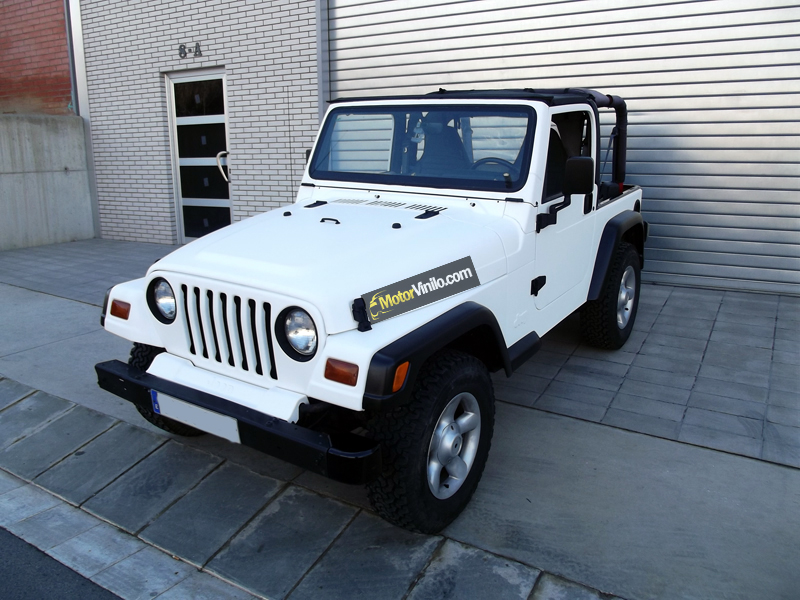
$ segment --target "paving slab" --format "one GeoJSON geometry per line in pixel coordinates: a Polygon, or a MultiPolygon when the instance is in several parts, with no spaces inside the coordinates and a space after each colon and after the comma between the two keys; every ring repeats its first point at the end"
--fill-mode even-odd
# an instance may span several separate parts
{"type": "Polygon", "coordinates": [[[613,407],[608,409],[601,421],[601,423],[615,427],[646,434],[669,439],[678,439],[681,423],[673,420],[666,419],[651,415],[614,408],[613,407]]]}
{"type": "Polygon", "coordinates": [[[769,372],[771,361],[771,350],[764,348],[756,348],[744,346],[737,344],[709,341],[703,361],[704,364],[715,365],[729,368],[734,367],[741,370],[763,373],[769,372]]]}
{"type": "MultiPolygon", "coordinates": [[[[607,350],[584,345],[580,345],[572,355],[576,357],[582,357],[594,359],[601,361],[631,366],[630,365],[635,358],[639,348],[629,351],[625,348],[617,350],[607,350]]],[[[649,336],[643,334],[641,344],[649,336]]]]}
{"type": "Polygon", "coordinates": [[[102,521],[76,508],[64,503],[58,503],[54,507],[8,526],[8,530],[26,541],[42,550],[47,550],[89,530],[94,527],[100,525],[102,521]]]}
{"type": "Polygon", "coordinates": [[[555,378],[557,381],[579,385],[596,389],[611,391],[617,391],[622,383],[624,377],[620,376],[586,371],[585,369],[572,366],[568,364],[561,368],[555,378]]]}
{"type": "Polygon", "coordinates": [[[544,573],[537,583],[530,600],[615,600],[595,590],[571,582],[550,574],[544,573]]]}
{"type": "Polygon", "coordinates": [[[731,431],[683,423],[678,437],[679,441],[695,445],[755,458],[760,458],[762,454],[763,442],[762,438],[755,438],[744,435],[739,435],[731,431]]]}
{"type": "Polygon", "coordinates": [[[559,414],[589,421],[600,422],[606,413],[607,407],[544,394],[536,402],[534,406],[540,410],[559,414]]]}
{"type": "Polygon", "coordinates": [[[683,422],[684,427],[689,426],[696,426],[753,438],[759,440],[762,438],[763,428],[763,421],[760,419],[754,419],[691,407],[688,407],[683,422]]]}
{"type": "Polygon", "coordinates": [[[10,379],[4,379],[0,381],[0,411],[6,408],[12,404],[36,391],[35,389],[24,385],[10,379]]]}
{"type": "Polygon", "coordinates": [[[136,533],[157,517],[163,511],[192,488],[215,467],[221,462],[219,458],[170,441],[125,473],[83,505],[86,510],[132,533],[136,533]]]}
{"type": "Polygon", "coordinates": [[[116,425],[36,478],[36,483],[72,503],[79,506],[149,454],[168,441],[166,437],[159,436],[126,423],[117,423],[116,425]]]}
{"type": "Polygon", "coordinates": [[[770,405],[786,407],[794,409],[800,409],[800,393],[790,392],[772,389],[769,393],[768,400],[768,404],[770,405]]]}
{"type": "Polygon", "coordinates": [[[157,597],[161,600],[255,600],[254,596],[215,577],[203,572],[195,572],[157,597]]]}
{"type": "Polygon", "coordinates": [[[717,395],[693,391],[688,404],[692,407],[717,412],[759,420],[763,420],[766,416],[767,404],[717,395]]]}
{"type": "Polygon", "coordinates": [[[770,422],[767,422],[764,428],[765,440],[771,440],[776,443],[792,446],[800,447],[800,428],[788,426],[770,422]]]}
{"type": "Polygon", "coordinates": [[[532,407],[541,395],[540,393],[509,386],[499,383],[494,385],[495,399],[527,407],[532,407]]]}
{"type": "Polygon", "coordinates": [[[691,393],[689,390],[663,385],[656,385],[628,378],[623,383],[619,390],[619,394],[623,394],[665,402],[682,405],[686,405],[691,393]]]}
{"type": "Polygon", "coordinates": [[[91,239],[82,241],[54,244],[2,252],[2,262],[4,269],[0,270],[0,281],[32,290],[36,290],[83,302],[91,302],[98,306],[102,304],[104,291],[114,283],[141,277],[152,263],[177,248],[177,246],[101,239],[91,239]]]}
{"type": "Polygon", "coordinates": [[[100,329],[98,309],[96,307],[74,302],[49,295],[39,294],[0,283],[0,303],[4,307],[0,314],[0,331],[4,332],[0,340],[0,357],[4,357],[49,343],[55,340],[63,340],[100,329]],[[47,326],[41,326],[44,320],[47,326]]]}
{"type": "Polygon", "coordinates": [[[527,600],[541,571],[507,559],[498,557],[478,549],[465,546],[452,540],[447,540],[437,554],[409,595],[408,600],[456,600],[464,598],[490,598],[494,600],[527,600]]]}
{"type": "Polygon", "coordinates": [[[678,422],[682,420],[684,416],[685,408],[683,405],[619,393],[615,397],[610,406],[611,409],[617,409],[621,410],[678,422]]]}
{"type": "MultiPolygon", "coordinates": [[[[686,361],[698,363],[702,360],[705,349],[684,347],[678,347],[675,345],[665,345],[649,341],[649,335],[638,354],[663,358],[681,362],[686,361]]],[[[693,343],[697,340],[691,340],[693,343]]]]}
{"type": "Polygon", "coordinates": [[[688,390],[692,389],[695,379],[695,375],[682,375],[658,369],[654,369],[643,367],[632,366],[629,370],[626,379],[652,384],[655,386],[665,386],[688,390]]]}
{"type": "Polygon", "coordinates": [[[558,381],[553,381],[548,387],[546,391],[547,395],[585,403],[597,405],[605,408],[610,404],[615,395],[615,391],[602,389],[568,382],[558,381]]]}
{"type": "Polygon", "coordinates": [[[283,484],[273,479],[256,474],[240,466],[226,463],[206,477],[200,484],[172,506],[141,533],[139,537],[197,566],[202,566],[278,492],[283,484]]]}
{"type": "Polygon", "coordinates": [[[91,577],[92,581],[127,600],[150,600],[187,578],[195,571],[193,567],[151,547],[146,547],[103,570],[91,577]]]}
{"type": "MultiPolygon", "coordinates": [[[[0,359],[0,371],[10,378],[35,388],[139,426],[147,427],[146,422],[140,417],[133,404],[99,388],[93,366],[99,362],[112,359],[127,361],[131,345],[128,341],[98,328],[91,332],[62,340],[56,340],[0,359]]],[[[99,324],[99,309],[91,307],[94,314],[83,317],[99,324]]]]}
{"type": "Polygon", "coordinates": [[[695,360],[679,358],[672,358],[656,354],[639,354],[634,361],[632,368],[637,367],[663,371],[669,373],[670,375],[675,374],[687,376],[696,376],[700,367],[700,363],[695,360]]]}
{"type": "Polygon", "coordinates": [[[0,452],[0,466],[20,477],[31,480],[108,429],[115,423],[114,419],[101,413],[78,406],[74,407],[52,421],[44,427],[0,452]]]}
{"type": "Polygon", "coordinates": [[[763,444],[761,458],[765,460],[781,464],[795,467],[800,469],[800,446],[780,443],[780,441],[767,438],[763,444]]]}
{"type": "Polygon", "coordinates": [[[791,408],[780,406],[775,406],[771,405],[767,407],[766,418],[768,422],[786,425],[791,427],[800,428],[800,409],[791,408]]]}
{"type": "Polygon", "coordinates": [[[0,449],[4,449],[12,444],[36,431],[75,405],[70,402],[42,392],[38,392],[32,395],[0,412],[0,449]]]}
{"type": "Polygon", "coordinates": [[[291,600],[316,599],[362,598],[366,600],[391,600],[403,597],[441,541],[440,537],[412,533],[389,524],[371,513],[361,512],[290,595],[291,600]]]}
{"type": "Polygon", "coordinates": [[[797,534],[800,529],[800,470],[785,467],[500,403],[497,408],[496,436],[481,484],[463,514],[445,532],[449,537],[624,598],[792,598],[800,587],[800,571],[796,569],[797,534]]]}
{"type": "Polygon", "coordinates": [[[32,485],[28,484],[16,488],[0,495],[0,525],[7,528],[16,523],[58,505],[60,500],[32,485]]]}
{"type": "Polygon", "coordinates": [[[26,485],[26,482],[0,469],[0,496],[19,487],[26,485]]]}
{"type": "Polygon", "coordinates": [[[348,524],[356,513],[357,509],[293,486],[272,502],[207,565],[206,569],[235,584],[253,593],[271,598],[282,598],[287,595],[348,524]]]}
{"type": "Polygon", "coordinates": [[[735,367],[735,365],[728,367],[706,364],[702,364],[698,376],[703,378],[735,384],[742,384],[755,387],[769,388],[769,372],[757,373],[750,371],[744,371],[735,367]]]}
{"type": "MultiPolygon", "coordinates": [[[[688,350],[703,353],[707,344],[707,340],[699,340],[671,335],[658,333],[650,333],[646,338],[647,345],[657,345],[688,350]]],[[[610,354],[615,354],[615,351],[610,351],[610,354]]]]}
{"type": "Polygon", "coordinates": [[[84,576],[90,578],[101,571],[131,555],[145,548],[145,544],[137,539],[108,524],[101,524],[48,550],[47,554],[84,576]]]}
{"type": "Polygon", "coordinates": [[[331,497],[344,502],[367,510],[372,510],[368,499],[366,486],[362,485],[354,485],[338,482],[318,474],[309,471],[305,471],[292,482],[298,485],[311,490],[321,495],[331,497]]]}
{"type": "Polygon", "coordinates": [[[508,378],[503,374],[494,374],[493,380],[500,383],[505,387],[513,387],[532,392],[543,392],[552,379],[521,373],[516,373],[508,378]]]}
{"type": "Polygon", "coordinates": [[[763,387],[739,382],[723,381],[716,379],[697,376],[693,392],[706,393],[724,397],[737,399],[759,403],[766,403],[769,392],[763,387]]]}

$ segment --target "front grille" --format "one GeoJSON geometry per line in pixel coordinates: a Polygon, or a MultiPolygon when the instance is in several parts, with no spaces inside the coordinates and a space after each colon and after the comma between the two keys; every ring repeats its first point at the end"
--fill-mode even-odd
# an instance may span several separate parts
{"type": "Polygon", "coordinates": [[[196,361],[203,359],[261,376],[267,374],[273,379],[277,379],[269,325],[271,321],[271,308],[269,303],[245,297],[183,284],[181,288],[186,330],[189,344],[189,352],[196,361]]]}

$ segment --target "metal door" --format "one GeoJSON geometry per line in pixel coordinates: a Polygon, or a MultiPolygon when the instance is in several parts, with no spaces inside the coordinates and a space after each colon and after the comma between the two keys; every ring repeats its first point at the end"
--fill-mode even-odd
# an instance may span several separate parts
{"type": "Polygon", "coordinates": [[[230,186],[227,180],[227,158],[228,142],[225,73],[206,71],[202,73],[171,74],[167,76],[167,87],[171,118],[172,154],[179,241],[185,243],[230,224],[231,220],[230,186]]]}

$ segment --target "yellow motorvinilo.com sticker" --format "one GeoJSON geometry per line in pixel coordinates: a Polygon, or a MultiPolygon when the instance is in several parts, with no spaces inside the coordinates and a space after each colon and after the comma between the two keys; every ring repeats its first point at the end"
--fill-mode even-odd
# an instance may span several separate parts
{"type": "Polygon", "coordinates": [[[481,285],[470,256],[463,258],[361,296],[367,307],[369,323],[375,323],[475,287],[481,285]]]}

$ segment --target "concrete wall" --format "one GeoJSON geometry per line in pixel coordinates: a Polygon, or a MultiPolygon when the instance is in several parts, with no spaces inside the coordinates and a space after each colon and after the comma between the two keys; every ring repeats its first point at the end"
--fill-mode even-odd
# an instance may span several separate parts
{"type": "Polygon", "coordinates": [[[83,121],[80,117],[31,115],[0,115],[0,250],[87,239],[95,236],[87,170],[83,121]]]}

